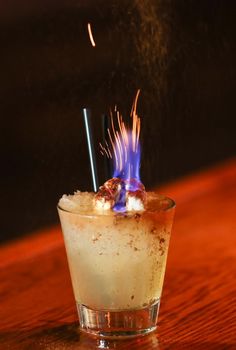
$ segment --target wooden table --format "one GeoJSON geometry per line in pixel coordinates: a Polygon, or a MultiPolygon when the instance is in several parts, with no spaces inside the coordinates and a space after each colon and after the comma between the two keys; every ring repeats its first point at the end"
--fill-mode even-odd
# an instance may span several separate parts
{"type": "Polygon", "coordinates": [[[232,349],[236,349],[236,239],[236,160],[234,159],[193,176],[187,177],[160,189],[161,192],[173,197],[177,203],[177,207],[174,227],[169,254],[166,276],[157,332],[137,339],[117,342],[94,339],[79,333],[76,312],[62,238],[59,227],[54,227],[30,236],[1,248],[0,271],[0,297],[1,301],[0,318],[0,349],[108,349],[232,349]]]}

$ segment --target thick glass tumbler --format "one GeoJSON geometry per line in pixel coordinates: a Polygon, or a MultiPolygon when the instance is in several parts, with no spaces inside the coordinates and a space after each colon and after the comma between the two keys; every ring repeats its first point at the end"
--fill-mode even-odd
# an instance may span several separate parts
{"type": "Polygon", "coordinates": [[[148,193],[148,202],[146,210],[142,212],[129,212],[120,214],[107,210],[100,213],[78,212],[74,210],[66,210],[58,205],[58,210],[64,237],[73,288],[78,312],[81,330],[103,337],[128,337],[151,332],[156,328],[160,301],[164,277],[171,230],[173,220],[175,204],[173,200],[153,193],[148,193]]]}

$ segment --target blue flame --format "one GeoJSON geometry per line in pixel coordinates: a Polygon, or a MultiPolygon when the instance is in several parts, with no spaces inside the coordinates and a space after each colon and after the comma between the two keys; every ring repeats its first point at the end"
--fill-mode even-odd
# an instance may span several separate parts
{"type": "Polygon", "coordinates": [[[113,210],[121,213],[126,211],[126,192],[128,191],[133,192],[138,190],[140,182],[140,169],[141,153],[139,140],[138,139],[134,148],[133,143],[132,133],[128,131],[127,136],[127,141],[122,140],[115,142],[115,147],[116,157],[113,157],[113,166],[114,170],[113,173],[113,177],[123,180],[121,189],[117,200],[113,210]]]}
{"type": "Polygon", "coordinates": [[[122,187],[120,191],[119,196],[117,199],[115,204],[113,208],[114,211],[119,212],[121,213],[126,211],[126,192],[125,183],[122,183],[122,187]]]}
{"type": "Polygon", "coordinates": [[[138,188],[133,188],[133,183],[129,183],[130,179],[134,179],[140,182],[140,166],[141,156],[140,145],[139,141],[138,141],[134,150],[133,145],[132,133],[128,131],[128,142],[126,145],[123,141],[118,145],[117,141],[115,146],[118,156],[118,160],[117,163],[113,156],[113,177],[117,177],[127,182],[126,190],[134,191],[138,188]]]}
{"type": "Polygon", "coordinates": [[[106,146],[100,145],[102,154],[106,154],[107,158],[113,159],[113,178],[117,178],[121,179],[121,188],[113,210],[120,212],[126,211],[126,191],[134,192],[140,189],[141,182],[140,179],[140,165],[141,155],[139,139],[141,122],[136,112],[138,98],[139,96],[140,90],[138,90],[131,110],[132,129],[128,129],[125,124],[122,117],[116,108],[115,111],[117,120],[118,130],[116,130],[113,120],[113,116],[111,113],[111,130],[107,128],[111,149],[106,141],[106,146]]]}

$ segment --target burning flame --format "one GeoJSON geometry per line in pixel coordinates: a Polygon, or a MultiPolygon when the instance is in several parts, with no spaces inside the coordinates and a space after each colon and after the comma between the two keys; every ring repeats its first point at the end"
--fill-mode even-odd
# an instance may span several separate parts
{"type": "Polygon", "coordinates": [[[111,112],[111,130],[109,129],[107,130],[109,138],[110,146],[106,140],[105,146],[100,144],[101,152],[104,155],[113,160],[113,177],[121,178],[126,181],[126,190],[135,191],[134,184],[135,182],[129,180],[135,179],[140,184],[140,145],[139,141],[140,133],[140,128],[141,124],[140,119],[137,114],[137,104],[140,90],[138,90],[132,107],[130,116],[132,119],[132,129],[127,128],[123,120],[122,116],[116,108],[115,111],[117,119],[118,130],[116,130],[114,123],[114,119],[111,112]]]}

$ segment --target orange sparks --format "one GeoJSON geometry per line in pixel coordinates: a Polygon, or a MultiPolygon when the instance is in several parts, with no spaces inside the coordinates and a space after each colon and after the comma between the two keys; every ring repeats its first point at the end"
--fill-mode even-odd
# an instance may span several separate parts
{"type": "Polygon", "coordinates": [[[93,36],[91,28],[91,24],[89,22],[88,25],[88,32],[91,43],[94,48],[96,46],[93,36]]]}
{"type": "Polygon", "coordinates": [[[133,119],[132,136],[133,153],[134,152],[135,152],[137,147],[137,143],[139,138],[140,124],[140,117],[139,119],[136,113],[137,105],[138,98],[140,93],[140,89],[139,89],[136,94],[136,95],[131,111],[131,116],[133,119]]]}
{"type": "Polygon", "coordinates": [[[115,128],[112,111],[111,114],[111,130],[109,129],[107,130],[110,144],[110,148],[107,141],[104,147],[100,144],[101,153],[109,158],[113,158],[112,155],[114,156],[116,167],[116,169],[122,170],[124,167],[124,165],[127,161],[128,154],[131,149],[133,153],[137,153],[139,145],[140,129],[141,123],[136,111],[137,107],[138,98],[141,90],[138,90],[132,106],[131,113],[130,115],[132,119],[132,128],[130,131],[125,124],[121,115],[115,106],[115,114],[117,119],[118,129],[117,131],[115,128]]]}

